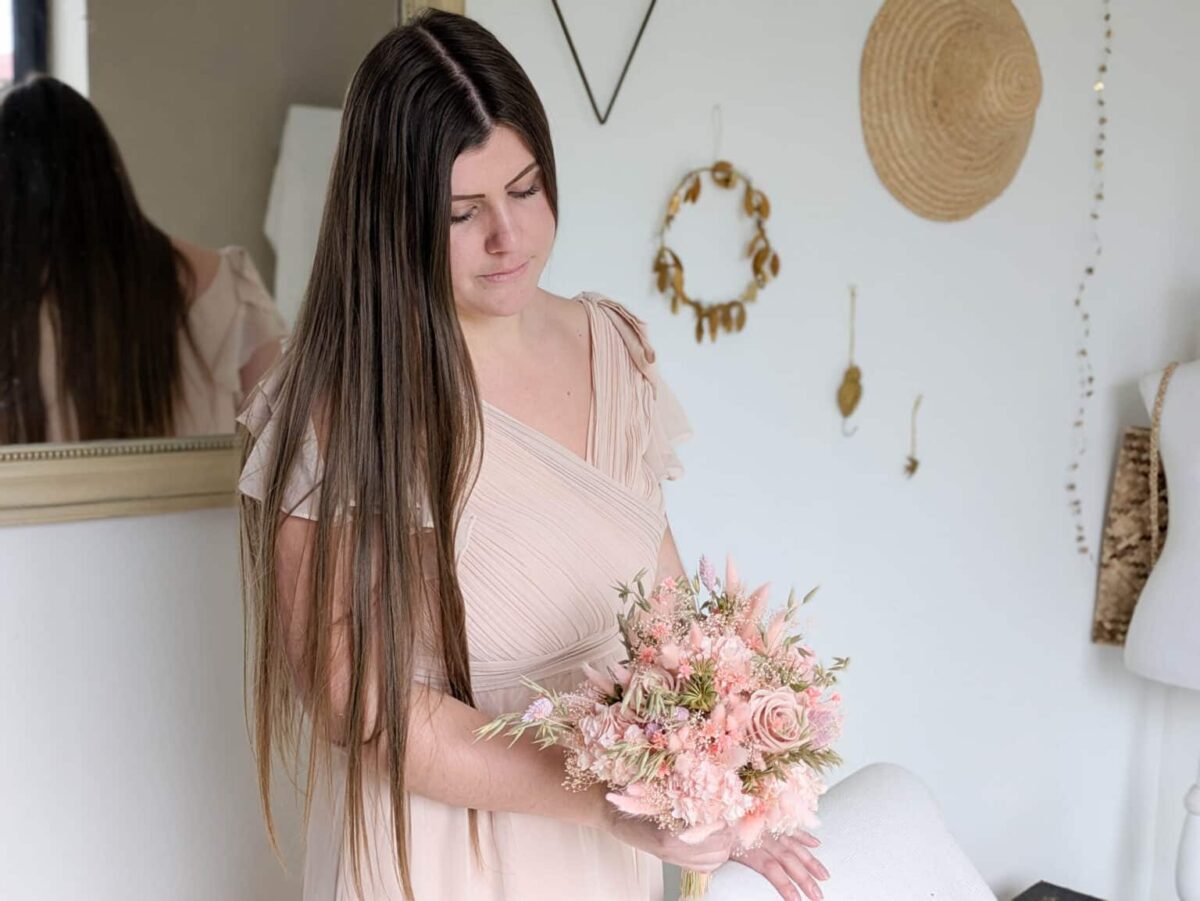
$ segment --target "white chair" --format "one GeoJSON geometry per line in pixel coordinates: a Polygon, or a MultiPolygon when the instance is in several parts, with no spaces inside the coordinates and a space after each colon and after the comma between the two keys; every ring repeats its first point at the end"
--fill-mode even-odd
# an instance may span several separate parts
{"type": "MultiPolygon", "coordinates": [[[[820,883],[826,901],[994,901],[995,897],[948,831],[937,804],[928,788],[909,771],[895,764],[880,763],[864,767],[832,786],[821,799],[819,839],[823,842],[816,854],[832,874],[830,879],[820,883]]],[[[727,863],[713,874],[707,901],[780,901],[779,893],[761,874],[741,864],[727,863]]]]}

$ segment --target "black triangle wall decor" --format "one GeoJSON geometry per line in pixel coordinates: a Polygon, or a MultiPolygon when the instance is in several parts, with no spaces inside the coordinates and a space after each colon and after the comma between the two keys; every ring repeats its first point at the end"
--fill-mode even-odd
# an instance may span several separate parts
{"type": "Polygon", "coordinates": [[[590,102],[599,124],[603,125],[607,121],[650,17],[658,0],[650,0],[649,6],[633,45],[626,60],[613,94],[605,111],[602,116],[578,55],[566,23],[557,0],[552,0],[553,5],[573,58],[582,80],[590,102]]]}

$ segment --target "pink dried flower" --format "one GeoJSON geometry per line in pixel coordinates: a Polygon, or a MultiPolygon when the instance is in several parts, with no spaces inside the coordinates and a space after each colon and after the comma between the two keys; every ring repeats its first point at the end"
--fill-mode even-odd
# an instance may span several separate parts
{"type": "Polygon", "coordinates": [[[553,711],[553,703],[547,698],[542,697],[537,699],[531,703],[522,717],[522,722],[534,722],[543,720],[550,716],[553,711]]]}
{"type": "Polygon", "coordinates": [[[738,572],[731,556],[727,555],[726,566],[725,592],[728,594],[735,594],[740,587],[740,582],[738,572]]]}
{"type": "Polygon", "coordinates": [[[619,740],[624,730],[625,724],[621,722],[617,712],[619,708],[615,707],[605,707],[598,713],[582,717],[578,722],[578,727],[585,742],[605,748],[609,748],[619,740]]]}
{"type": "Polygon", "coordinates": [[[787,625],[786,616],[786,612],[780,611],[772,619],[768,627],[765,642],[766,652],[773,655],[777,649],[784,630],[787,625]]]}
{"type": "Polygon", "coordinates": [[[677,670],[681,664],[682,649],[677,645],[672,643],[661,646],[658,651],[658,661],[659,665],[668,670],[677,670]]]}
{"type": "Polygon", "coordinates": [[[716,588],[716,574],[715,569],[706,556],[701,556],[699,566],[699,574],[702,585],[710,592],[715,592],[716,588]]]}

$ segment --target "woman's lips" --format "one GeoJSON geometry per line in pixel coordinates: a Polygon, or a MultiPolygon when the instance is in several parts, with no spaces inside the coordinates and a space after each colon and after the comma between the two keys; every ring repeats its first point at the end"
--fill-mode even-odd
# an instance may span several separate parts
{"type": "Polygon", "coordinates": [[[483,275],[482,278],[491,283],[498,283],[512,280],[520,276],[526,269],[529,261],[527,260],[519,266],[512,270],[495,274],[483,275]]]}

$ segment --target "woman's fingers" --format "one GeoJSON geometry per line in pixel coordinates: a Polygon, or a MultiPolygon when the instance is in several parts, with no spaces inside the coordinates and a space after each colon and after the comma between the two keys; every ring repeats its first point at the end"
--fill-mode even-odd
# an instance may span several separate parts
{"type": "Polygon", "coordinates": [[[764,876],[786,901],[804,901],[803,897],[781,863],[765,850],[759,849],[750,854],[741,861],[764,876]]]}
{"type": "MultiPolygon", "coordinates": [[[[804,894],[814,901],[821,901],[822,894],[810,875],[803,874],[801,878],[805,881],[798,887],[782,862],[763,848],[758,848],[734,860],[762,874],[786,901],[805,901],[804,894]]],[[[803,868],[797,867],[799,871],[803,872],[803,868]]]]}
{"type": "Polygon", "coordinates": [[[810,852],[805,851],[801,854],[790,851],[785,846],[779,846],[771,851],[776,860],[791,880],[795,882],[812,901],[821,901],[823,894],[817,882],[818,878],[823,879],[828,878],[828,873],[820,862],[813,858],[810,852]]]}
{"type": "Polygon", "coordinates": [[[796,838],[792,837],[781,846],[780,850],[787,847],[817,879],[826,880],[830,877],[829,871],[813,854],[810,850],[799,843],[796,838]]]}

